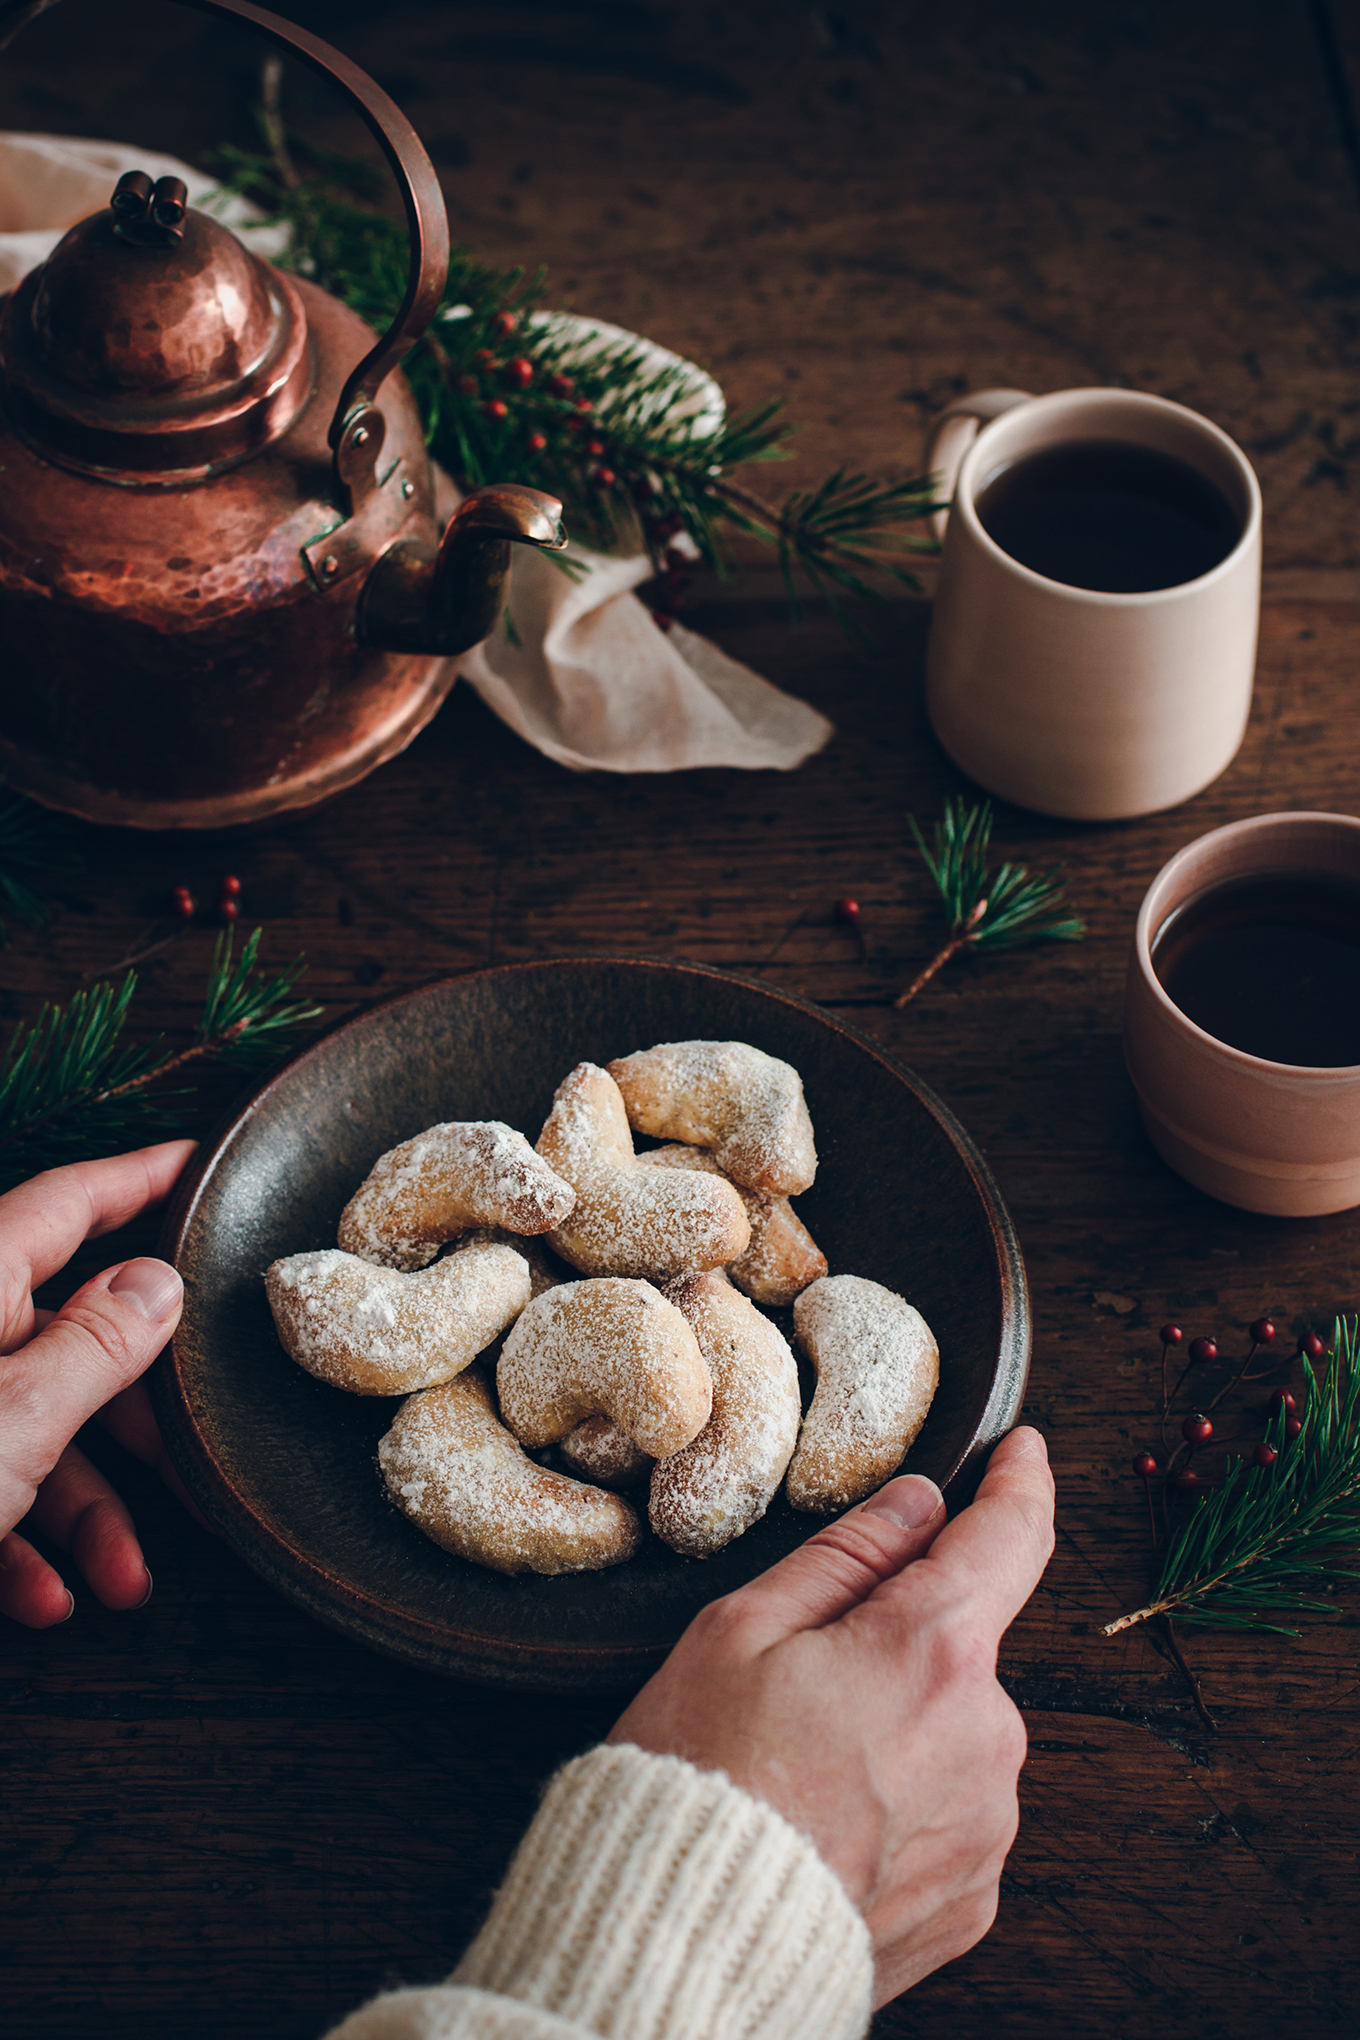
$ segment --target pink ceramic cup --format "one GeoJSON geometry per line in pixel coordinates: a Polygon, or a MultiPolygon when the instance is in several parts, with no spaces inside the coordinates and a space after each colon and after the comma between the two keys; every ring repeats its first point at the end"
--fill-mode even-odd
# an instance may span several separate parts
{"type": "Polygon", "coordinates": [[[1158,874],[1141,905],[1128,969],[1124,1049],[1146,1130],[1162,1158],[1195,1186],[1239,1208],[1273,1215],[1314,1216],[1360,1205],[1360,1066],[1307,1067],[1271,1062],[1231,1047],[1201,1029],[1172,1002],[1153,971],[1152,942],[1169,915],[1193,895],[1228,878],[1286,869],[1311,871],[1360,884],[1360,820],[1346,814],[1285,813],[1256,817],[1220,828],[1186,845],[1158,874]]]}
{"type": "Polygon", "coordinates": [[[1212,422],[1175,403],[1142,392],[1099,388],[1062,391],[1035,398],[1014,390],[992,390],[961,398],[939,419],[925,456],[953,503],[934,523],[945,539],[926,657],[927,711],[941,745],[969,777],[993,794],[1047,815],[1086,820],[1128,818],[1175,806],[1198,792],[1226,769],[1242,742],[1252,697],[1260,590],[1261,500],[1256,478],[1242,451],[1212,422]],[[1210,480],[1225,496],[1239,523],[1239,540],[1225,559],[1198,579],[1141,593],[1106,593],[1053,581],[1012,559],[990,536],[977,516],[976,499],[1000,470],[1029,454],[1089,440],[1121,442],[1171,455],[1210,480]]]}

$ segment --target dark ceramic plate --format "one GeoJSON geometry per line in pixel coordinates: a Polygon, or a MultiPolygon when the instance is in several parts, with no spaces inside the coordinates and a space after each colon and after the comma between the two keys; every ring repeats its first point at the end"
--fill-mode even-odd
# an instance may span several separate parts
{"type": "Polygon", "coordinates": [[[283,1594],[360,1641],[420,1665],[484,1683],[573,1691],[625,1687],[653,1669],[699,1607],[759,1573],[816,1527],[779,1498],[751,1532],[708,1561],[682,1559],[649,1535],[637,1559],[614,1570],[553,1578],[504,1577],[450,1556],[423,1537],[387,1500],[376,1469],[375,1448],[398,1403],[329,1388],[288,1361],[275,1338],[261,1276],[274,1257],[333,1244],[340,1209],[380,1153],[437,1120],[501,1118],[535,1138],[559,1080],[581,1059],[604,1061],[665,1039],[740,1038],[793,1063],[802,1073],[821,1157],[817,1182],[798,1206],[835,1272],[858,1272],[908,1296],[935,1329],[942,1355],[941,1389],[907,1464],[965,1495],[990,1444],[1014,1423],[1024,1392],[1030,1343],[1024,1273],[1013,1229],[983,1162],[954,1119],[917,1079],[874,1044],[811,1004],[708,968],[635,959],[566,959],[496,968],[441,982],[370,1011],[311,1046],[262,1087],[200,1159],[169,1215],[165,1250],[186,1278],[185,1316],[154,1381],[158,1413],[171,1455],[205,1515],[243,1558],[283,1594]]]}

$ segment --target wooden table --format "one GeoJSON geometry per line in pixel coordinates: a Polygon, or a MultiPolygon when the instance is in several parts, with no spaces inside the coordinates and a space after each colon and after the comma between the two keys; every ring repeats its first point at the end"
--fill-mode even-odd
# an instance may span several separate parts
{"type": "MultiPolygon", "coordinates": [[[[1149,1573],[1142,1498],[1129,1458],[1153,1436],[1158,1324],[1169,1314],[1237,1349],[1245,1322],[1267,1308],[1290,1336],[1360,1302],[1354,1215],[1301,1223],[1246,1216],[1196,1194],[1160,1164],[1142,1138],[1120,1056],[1121,978],[1138,898],[1166,856],[1204,828],[1268,808],[1357,808],[1360,413],[1356,194],[1306,9],[1227,0],[1129,5],[792,8],[416,6],[310,6],[307,13],[402,96],[445,171],[455,233],[497,260],[549,261],[561,297],[707,360],[738,404],[784,388],[805,427],[791,484],[840,464],[911,473],[928,419],[961,387],[1121,382],[1207,410],[1253,453],[1267,493],[1268,572],[1259,679],[1248,741],[1222,780],[1180,811],[1128,826],[1070,827],[1003,809],[998,844],[1034,865],[1065,858],[1088,941],[951,970],[904,1014],[889,1003],[937,939],[929,889],[905,829],[963,786],[925,727],[919,677],[925,605],[902,603],[881,652],[865,654],[818,611],[791,629],[766,567],[700,587],[686,620],[836,719],[837,739],[796,775],[568,776],[513,739],[464,687],[409,753],[339,801],[243,837],[185,840],[90,832],[44,933],[18,932],[0,962],[4,1018],[14,1021],[132,950],[180,880],[205,894],[232,868],[275,959],[303,950],[330,1017],[463,967],[567,952],[677,955],[757,974],[852,1015],[935,1086],[982,1144],[1020,1226],[1037,1325],[1028,1416],[1048,1434],[1060,1488],[1059,1547],[1044,1584],[1005,1642],[1001,1668],[1033,1738],[998,1923],[982,1945],[880,2016],[880,2035],[1266,2036],[1355,2030],[1356,1612],[1308,1621],[1300,1642],[1186,1636],[1219,1726],[1199,1722],[1181,1678],[1141,1629],[1107,1642],[1099,1624],[1142,1597],[1149,1573]],[[868,963],[829,910],[848,891],[863,903],[868,963]]],[[[250,2033],[304,2040],[384,1982],[437,1978],[475,1926],[549,1770],[607,1728],[613,1709],[452,1688],[362,1653],[284,1606],[135,1469],[119,1463],[157,1582],[144,1612],[114,1617],[83,1598],[69,1627],[0,1638],[6,1758],[4,2019],[11,2039],[250,2033]]],[[[223,137],[249,142],[250,39],[171,7],[113,10],[74,0],[16,45],[0,82],[0,124],[124,137],[195,156],[223,137]]],[[[146,967],[139,1024],[187,1038],[211,939],[190,931],[146,967]]],[[[288,99],[308,135],[353,148],[354,129],[301,80],[288,99]]],[[[1350,4],[1336,7],[1343,77],[1360,33],[1350,4]]]]}

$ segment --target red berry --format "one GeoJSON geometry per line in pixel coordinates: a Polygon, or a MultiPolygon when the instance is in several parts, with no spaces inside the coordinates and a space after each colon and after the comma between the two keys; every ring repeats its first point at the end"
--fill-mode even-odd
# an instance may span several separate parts
{"type": "Polygon", "coordinates": [[[1284,1409],[1292,1415],[1296,1410],[1297,1406],[1296,1398],[1289,1389],[1278,1389],[1271,1398],[1271,1409],[1277,1411],[1284,1409]]]}
{"type": "Polygon", "coordinates": [[[603,443],[597,440],[591,440],[584,449],[588,457],[599,458],[604,454],[605,449],[603,443]]]}
{"type": "Polygon", "coordinates": [[[514,387],[525,388],[534,380],[534,365],[528,358],[521,356],[514,358],[506,364],[504,372],[506,380],[514,387]]]}
{"type": "Polygon", "coordinates": [[[1287,1419],[1285,1430],[1286,1440],[1292,1441],[1300,1435],[1303,1427],[1302,1420],[1296,1416],[1292,1416],[1287,1419]]]}
{"type": "Polygon", "coordinates": [[[1189,1358],[1192,1364],[1211,1364],[1218,1358],[1218,1351],[1216,1343],[1212,1338],[1200,1337],[1192,1341],[1189,1348],[1189,1358]]]}
{"type": "Polygon", "coordinates": [[[1320,1336],[1313,1332],[1309,1332],[1302,1337],[1299,1342],[1299,1353],[1315,1361],[1322,1358],[1326,1350],[1323,1341],[1320,1336]]]}
{"type": "Polygon", "coordinates": [[[1213,1434],[1213,1425],[1208,1417],[1199,1413],[1193,1413],[1185,1418],[1181,1428],[1183,1438],[1190,1443],[1196,1445],[1206,1444],[1213,1434]]]}
{"type": "Polygon", "coordinates": [[[1200,1486],[1200,1476],[1193,1468],[1188,1466],[1179,1470],[1175,1476],[1173,1484],[1179,1493],[1185,1494],[1194,1492],[1200,1486]]]}
{"type": "Polygon", "coordinates": [[[495,315],[492,323],[494,331],[503,336],[507,336],[516,329],[517,321],[514,314],[503,310],[495,315]]]}
{"type": "Polygon", "coordinates": [[[238,876],[231,874],[226,874],[222,880],[222,891],[225,896],[238,896],[241,891],[241,882],[238,876]]]}
{"type": "Polygon", "coordinates": [[[186,919],[191,918],[195,911],[195,903],[192,896],[187,887],[182,885],[174,888],[172,896],[174,906],[176,911],[181,917],[186,919]]]}
{"type": "Polygon", "coordinates": [[[602,466],[596,470],[594,478],[597,485],[602,488],[608,489],[614,485],[616,478],[614,472],[607,467],[602,466]]]}
{"type": "Polygon", "coordinates": [[[846,923],[853,923],[858,920],[860,913],[859,903],[853,897],[845,896],[835,902],[834,913],[837,920],[846,923]]]}
{"type": "Polygon", "coordinates": [[[546,448],[547,444],[546,436],[542,432],[534,431],[528,435],[527,442],[528,447],[531,452],[540,452],[546,448]]]}
{"type": "Polygon", "coordinates": [[[1255,1464],[1259,1467],[1268,1469],[1274,1464],[1278,1456],[1276,1450],[1269,1444],[1263,1441],[1256,1446],[1254,1454],[1255,1464]]]}
{"type": "Polygon", "coordinates": [[[546,387],[552,395],[563,397],[570,395],[574,387],[574,383],[570,377],[560,373],[553,373],[547,380],[546,387]]]}
{"type": "Polygon", "coordinates": [[[225,897],[220,901],[218,910],[222,919],[228,922],[234,922],[239,914],[239,906],[237,901],[230,897],[225,897]]]}
{"type": "Polygon", "coordinates": [[[472,358],[475,363],[484,366],[490,365],[495,358],[491,349],[483,348],[474,352],[472,358]]]}
{"type": "Polygon", "coordinates": [[[497,421],[503,420],[509,415],[508,407],[504,401],[499,399],[493,399],[484,403],[482,407],[483,412],[487,417],[497,421]]]}
{"type": "Polygon", "coordinates": [[[1161,1328],[1159,1336],[1162,1343],[1167,1346],[1178,1345],[1182,1342],[1184,1335],[1182,1328],[1172,1322],[1168,1322],[1161,1328]]]}
{"type": "Polygon", "coordinates": [[[575,406],[576,410],[580,412],[587,413],[593,409],[593,404],[591,400],[584,397],[576,399],[575,406]]]}
{"type": "Polygon", "coordinates": [[[1249,1335],[1256,1344],[1269,1344],[1276,1338],[1276,1327],[1270,1319],[1261,1316],[1249,1326],[1249,1335]]]}
{"type": "Polygon", "coordinates": [[[1136,1457],[1133,1462],[1133,1471],[1146,1480],[1157,1472],[1157,1461],[1150,1453],[1144,1452],[1136,1457]]]}

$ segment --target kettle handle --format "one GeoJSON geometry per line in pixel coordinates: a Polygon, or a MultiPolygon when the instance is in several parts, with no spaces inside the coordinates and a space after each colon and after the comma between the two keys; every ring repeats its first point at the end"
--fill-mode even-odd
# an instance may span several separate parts
{"type": "MultiPolygon", "coordinates": [[[[403,301],[390,327],[347,378],[329,429],[328,444],[337,448],[354,413],[371,406],[385,377],[426,330],[438,306],[447,280],[449,252],[447,213],[438,179],[426,150],[405,115],[368,74],[332,46],[298,26],[244,0],[180,0],[182,4],[211,15],[241,20],[342,90],[356,107],[384,153],[400,189],[410,235],[408,279],[403,301]]],[[[0,50],[30,21],[58,4],[58,0],[0,0],[0,50]]]]}

